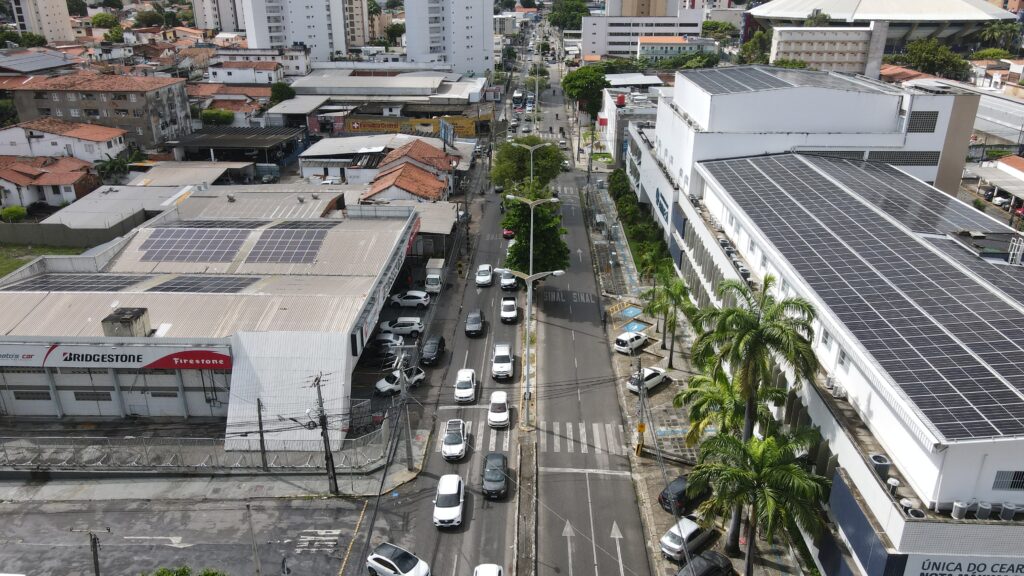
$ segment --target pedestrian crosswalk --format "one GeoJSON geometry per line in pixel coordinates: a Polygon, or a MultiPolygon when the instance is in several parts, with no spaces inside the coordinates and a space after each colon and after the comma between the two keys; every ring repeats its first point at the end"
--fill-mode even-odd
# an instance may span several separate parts
{"type": "MultiPolygon", "coordinates": [[[[538,441],[538,451],[542,453],[610,455],[626,455],[629,441],[621,424],[590,422],[539,422],[537,431],[538,441]]],[[[494,429],[488,426],[485,420],[474,421],[466,420],[466,429],[469,434],[468,444],[477,450],[484,450],[488,452],[508,452],[512,446],[512,436],[517,433],[515,429],[494,429]]],[[[438,435],[434,452],[441,452],[443,441],[443,433],[438,435]]]]}
{"type": "Polygon", "coordinates": [[[576,198],[578,193],[578,187],[569,185],[552,185],[551,188],[553,193],[559,197],[559,198],[566,199],[576,198]]]}

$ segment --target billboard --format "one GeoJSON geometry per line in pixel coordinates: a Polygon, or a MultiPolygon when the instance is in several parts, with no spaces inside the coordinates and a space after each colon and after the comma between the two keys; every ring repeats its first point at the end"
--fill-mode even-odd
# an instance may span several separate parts
{"type": "Polygon", "coordinates": [[[141,346],[130,346],[83,344],[41,344],[0,344],[0,366],[27,367],[76,367],[99,368],[157,369],[228,370],[233,367],[229,347],[194,347],[167,345],[141,346]]]}
{"type": "Polygon", "coordinates": [[[910,554],[908,558],[903,576],[1007,576],[1024,574],[1024,558],[1018,557],[951,556],[947,555],[926,555],[910,554]]]}

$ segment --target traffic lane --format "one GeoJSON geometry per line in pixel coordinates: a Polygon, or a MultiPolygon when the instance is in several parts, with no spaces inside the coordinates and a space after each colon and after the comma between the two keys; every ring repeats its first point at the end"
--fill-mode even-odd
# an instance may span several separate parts
{"type": "MultiPolygon", "coordinates": [[[[233,574],[255,573],[254,539],[262,569],[276,573],[284,567],[297,574],[338,573],[353,538],[361,528],[360,519],[365,503],[360,500],[331,499],[314,501],[296,500],[262,500],[253,502],[251,515],[254,537],[249,533],[249,521],[244,502],[116,501],[89,503],[32,503],[3,505],[0,511],[7,520],[0,530],[0,564],[8,571],[37,575],[92,574],[92,566],[88,534],[69,531],[73,529],[93,529],[100,538],[100,572],[115,574],[139,574],[164,566],[190,565],[195,568],[212,567],[233,574]],[[109,526],[110,534],[102,529],[109,526]]],[[[365,569],[353,551],[347,564],[359,564],[361,574],[365,569]]]]}

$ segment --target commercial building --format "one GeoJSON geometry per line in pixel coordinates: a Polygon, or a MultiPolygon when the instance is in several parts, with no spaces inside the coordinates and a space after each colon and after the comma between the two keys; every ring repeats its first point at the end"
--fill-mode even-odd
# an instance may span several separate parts
{"type": "Polygon", "coordinates": [[[0,77],[13,77],[35,75],[47,75],[65,72],[86,61],[59,51],[41,47],[33,48],[17,48],[0,50],[0,77]]]}
{"type": "Polygon", "coordinates": [[[175,161],[189,160],[218,162],[227,161],[273,163],[284,165],[292,161],[306,147],[307,141],[305,130],[298,128],[274,127],[204,127],[168,144],[173,148],[175,161]]]}
{"type": "Polygon", "coordinates": [[[628,146],[627,136],[630,122],[652,123],[656,119],[659,99],[663,95],[671,96],[673,90],[669,87],[653,87],[642,91],[632,88],[607,88],[603,90],[603,103],[597,119],[597,130],[606,151],[613,156],[615,168],[623,168],[626,155],[628,146]]]}
{"type": "Polygon", "coordinates": [[[305,178],[333,179],[347,184],[370,184],[393,162],[401,162],[411,157],[420,167],[436,173],[445,172],[458,178],[469,170],[473,156],[474,143],[456,141],[454,147],[445,146],[440,139],[414,135],[393,133],[377,135],[322,139],[305,150],[299,157],[300,175],[305,178]],[[450,169],[454,163],[454,172],[450,169]]]}
{"type": "Polygon", "coordinates": [[[285,76],[303,76],[311,72],[311,62],[309,48],[304,46],[291,46],[291,47],[267,49],[247,48],[218,48],[211,59],[211,63],[222,62],[276,62],[282,65],[285,76]]]}
{"type": "Polygon", "coordinates": [[[82,121],[125,130],[128,141],[142,148],[151,148],[192,131],[184,79],[97,74],[89,72],[79,72],[72,74],[47,78],[39,77],[18,86],[11,87],[19,118],[27,120],[50,116],[75,122],[82,121]]]}
{"type": "Polygon", "coordinates": [[[672,206],[688,201],[698,161],[792,151],[862,160],[883,161],[953,194],[958,189],[979,97],[965,92],[936,94],[835,73],[753,66],[677,71],[672,95],[660,97],[655,127],[631,123],[626,171],[642,202],[655,206],[654,218],[664,228],[670,248],[677,249],[680,235],[671,222],[672,206]]]}
{"type": "Polygon", "coordinates": [[[652,62],[657,62],[667,59],[699,52],[718,52],[717,44],[713,39],[696,37],[664,36],[641,36],[638,40],[636,56],[652,62]]]}
{"type": "Polygon", "coordinates": [[[248,48],[267,49],[278,49],[301,45],[309,48],[311,59],[315,61],[330,61],[335,57],[344,57],[350,46],[347,41],[349,15],[359,10],[366,14],[366,0],[312,0],[308,3],[290,2],[283,0],[236,0],[242,15],[248,48]],[[359,8],[348,5],[354,2],[359,8]]]}
{"type": "Polygon", "coordinates": [[[69,42],[75,40],[75,35],[72,29],[67,3],[62,0],[13,0],[9,3],[13,11],[15,23],[19,32],[29,32],[44,36],[48,42],[69,42]]]}
{"type": "Polygon", "coordinates": [[[90,124],[64,121],[53,117],[42,117],[37,119],[20,123],[0,130],[0,155],[9,156],[42,156],[65,155],[89,162],[93,162],[120,155],[126,148],[126,131],[122,129],[90,124]]]}
{"type": "Polygon", "coordinates": [[[641,37],[698,37],[701,32],[701,25],[704,19],[704,11],[684,9],[679,11],[677,15],[660,17],[648,16],[635,17],[621,16],[600,17],[596,16],[585,16],[582,20],[581,40],[582,58],[606,56],[624,58],[632,58],[636,56],[638,44],[641,37]]]}
{"type": "Polygon", "coordinates": [[[229,62],[216,63],[209,66],[208,71],[210,81],[215,83],[236,84],[272,84],[284,81],[284,69],[280,63],[271,61],[259,62],[229,62]]]}
{"type": "Polygon", "coordinates": [[[806,61],[808,69],[864,75],[876,79],[878,79],[888,32],[888,22],[873,22],[867,28],[849,27],[801,27],[781,26],[773,29],[770,57],[771,62],[781,59],[806,61]]]}
{"type": "Polygon", "coordinates": [[[844,27],[868,27],[874,20],[888,23],[886,50],[892,51],[914,40],[933,37],[945,42],[954,43],[979,30],[988,23],[1003,20],[1016,20],[1016,15],[982,0],[901,0],[897,2],[886,0],[866,0],[858,2],[848,2],[844,0],[822,0],[810,3],[805,0],[773,0],[750,9],[749,14],[765,27],[801,26],[814,9],[829,15],[832,21],[844,27]]]}
{"type": "Polygon", "coordinates": [[[504,13],[493,16],[494,34],[498,36],[515,36],[520,32],[520,28],[523,18],[523,14],[512,12],[504,12],[504,13]]]}
{"type": "Polygon", "coordinates": [[[408,62],[448,64],[455,73],[483,77],[494,70],[492,55],[494,29],[492,5],[485,2],[475,2],[471,0],[419,0],[405,5],[406,22],[415,23],[406,28],[406,53],[408,62]]]}
{"type": "Polygon", "coordinates": [[[192,0],[193,10],[196,27],[207,30],[218,30],[224,32],[235,32],[244,30],[244,21],[239,12],[240,3],[235,0],[192,0]]]}
{"type": "Polygon", "coordinates": [[[1024,525],[1018,513],[1024,505],[1024,383],[1016,359],[1024,349],[1024,269],[1020,265],[1021,236],[1000,222],[889,164],[788,153],[697,162],[688,188],[693,197],[672,207],[682,241],[674,252],[678,269],[698,303],[721,305],[715,290],[725,278],[757,284],[769,273],[776,278],[776,297],[800,296],[816,309],[813,346],[823,370],[814,380],[797,382],[787,370],[777,370],[774,384],[788,391],[786,402],[773,411],[783,427],[810,426],[822,437],[805,455],[813,470],[832,481],[826,499],[827,526],[821,534],[805,537],[816,567],[825,575],[1014,574],[1024,562],[1024,525]]]}

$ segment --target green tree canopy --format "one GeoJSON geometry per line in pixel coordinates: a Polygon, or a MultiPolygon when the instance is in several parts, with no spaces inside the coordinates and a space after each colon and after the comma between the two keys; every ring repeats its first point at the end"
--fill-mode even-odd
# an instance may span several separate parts
{"type": "Polygon", "coordinates": [[[3,208],[0,212],[0,218],[3,222],[14,223],[20,222],[27,217],[27,211],[25,207],[18,205],[14,205],[3,208]]]}
{"type": "Polygon", "coordinates": [[[70,16],[79,16],[83,17],[87,15],[87,6],[84,0],[67,0],[67,4],[70,16]]]}
{"type": "Polygon", "coordinates": [[[506,11],[511,11],[515,9],[516,4],[516,0],[500,0],[499,5],[501,10],[506,11]]]}
{"type": "Polygon", "coordinates": [[[204,125],[217,126],[227,126],[233,123],[234,119],[234,113],[229,110],[211,108],[202,111],[201,115],[201,119],[204,125]]]}
{"type": "Polygon", "coordinates": [[[270,104],[274,105],[286,100],[293,99],[296,95],[296,91],[290,86],[283,82],[279,82],[271,84],[271,91],[270,104]]]}
{"type": "Polygon", "coordinates": [[[46,38],[42,35],[30,32],[25,32],[20,35],[19,47],[34,47],[45,46],[47,42],[46,38]]]}
{"type": "Polygon", "coordinates": [[[591,66],[584,66],[565,75],[562,80],[562,87],[566,96],[573,100],[577,101],[579,106],[588,112],[591,117],[596,117],[602,105],[602,90],[610,85],[606,78],[604,73],[600,68],[591,66]]]}
{"type": "Polygon", "coordinates": [[[406,27],[404,23],[393,23],[386,27],[385,32],[386,37],[390,45],[397,45],[402,37],[405,33],[406,27]]]}
{"type": "Polygon", "coordinates": [[[770,55],[771,45],[771,31],[759,30],[752,35],[750,39],[741,46],[739,52],[737,59],[738,63],[743,64],[767,64],[770,55]]]}
{"type": "Polygon", "coordinates": [[[104,35],[104,40],[110,42],[119,43],[124,41],[123,32],[123,28],[119,25],[115,25],[108,30],[104,35]]]}
{"type": "Polygon", "coordinates": [[[702,23],[702,36],[722,41],[738,35],[738,30],[735,25],[729,22],[721,21],[707,20],[702,23]]]}
{"type": "Polygon", "coordinates": [[[807,68],[808,63],[802,60],[780,58],[770,62],[774,66],[783,68],[802,69],[807,68]]]}
{"type": "Polygon", "coordinates": [[[599,69],[605,74],[611,74],[635,72],[641,72],[646,66],[647,62],[636,59],[618,58],[609,58],[588,66],[599,69]]]}
{"type": "Polygon", "coordinates": [[[1009,51],[1002,48],[984,48],[969,55],[968,60],[992,60],[1007,59],[1012,57],[1012,55],[1009,51]]]}
{"type": "MultiPolygon", "coordinates": [[[[698,374],[691,377],[686,387],[673,398],[673,404],[675,408],[687,407],[690,427],[686,435],[687,446],[698,446],[710,429],[714,428],[719,433],[738,436],[742,430],[745,410],[745,400],[738,384],[720,367],[714,367],[709,374],[698,374]]],[[[767,403],[781,404],[785,401],[786,393],[782,388],[766,386],[759,389],[758,422],[766,427],[773,418],[767,403]]]]}
{"type": "Polygon", "coordinates": [[[123,0],[101,0],[100,4],[101,6],[117,10],[123,10],[123,0]]]}
{"type": "Polygon", "coordinates": [[[117,18],[112,14],[104,12],[95,14],[92,18],[91,21],[93,27],[108,29],[118,25],[119,23],[117,18]]]}
{"type": "MultiPolygon", "coordinates": [[[[514,146],[510,141],[500,145],[496,152],[492,166],[491,177],[493,183],[508,188],[515,182],[528,180],[530,175],[530,152],[522,147],[514,146]]],[[[561,172],[561,163],[564,158],[562,153],[554,144],[536,149],[533,154],[533,167],[534,177],[539,187],[544,187],[561,172]]],[[[514,140],[519,144],[533,146],[544,142],[540,137],[534,136],[528,136],[514,140]]]]}
{"type": "Polygon", "coordinates": [[[716,66],[720,60],[717,52],[698,52],[689,54],[682,54],[661,60],[650,65],[650,67],[659,70],[693,69],[700,68],[708,68],[716,66]]]}
{"type": "Polygon", "coordinates": [[[966,60],[955,53],[946,45],[933,38],[915,40],[908,43],[904,53],[886,56],[885,62],[904,65],[924,73],[959,80],[965,79],[969,73],[970,65],[966,60]]]}
{"type": "Polygon", "coordinates": [[[17,111],[12,99],[0,99],[0,127],[4,127],[18,122],[18,118],[17,111]]]}
{"type": "Polygon", "coordinates": [[[163,26],[165,23],[164,16],[154,11],[141,11],[136,14],[134,22],[134,27],[140,27],[163,26]]]}
{"type": "MultiPolygon", "coordinates": [[[[554,203],[537,205],[533,211],[533,238],[536,248],[533,254],[533,272],[564,270],[570,263],[568,247],[564,239],[564,230],[561,223],[560,206],[554,203]]],[[[502,223],[503,227],[514,231],[516,235],[516,243],[510,250],[505,266],[524,273],[529,273],[530,245],[530,207],[518,201],[505,199],[506,210],[502,223]]],[[[535,186],[527,184],[506,189],[506,193],[529,199],[549,198],[551,194],[547,187],[535,186]]]]}
{"type": "Polygon", "coordinates": [[[368,0],[368,14],[371,16],[375,16],[381,14],[381,7],[376,0],[368,0]]]}
{"type": "Polygon", "coordinates": [[[540,64],[532,64],[529,69],[528,74],[532,76],[536,76],[549,77],[550,73],[546,65],[540,64]]]}
{"type": "Polygon", "coordinates": [[[1021,23],[1003,20],[1001,21],[993,21],[988,24],[978,33],[978,37],[985,43],[1008,50],[1015,50],[1020,48],[1021,44],[1021,23]]]}
{"type": "Polygon", "coordinates": [[[525,86],[532,90],[536,89],[542,92],[551,86],[550,85],[548,78],[543,76],[534,76],[530,75],[525,80],[525,86]]]}
{"type": "Polygon", "coordinates": [[[402,8],[404,4],[403,5],[403,0],[386,0],[385,7],[389,10],[397,10],[402,8]]]}
{"type": "Polygon", "coordinates": [[[806,27],[826,27],[830,25],[831,19],[830,15],[819,10],[816,10],[811,13],[808,16],[804,21],[803,26],[806,27]]]}
{"type": "Polygon", "coordinates": [[[583,0],[555,0],[548,16],[548,20],[552,25],[561,30],[579,30],[581,26],[582,18],[590,14],[586,4],[583,0]]]}
{"type": "Polygon", "coordinates": [[[536,8],[537,4],[535,0],[520,0],[520,5],[524,8],[536,8]]]}

